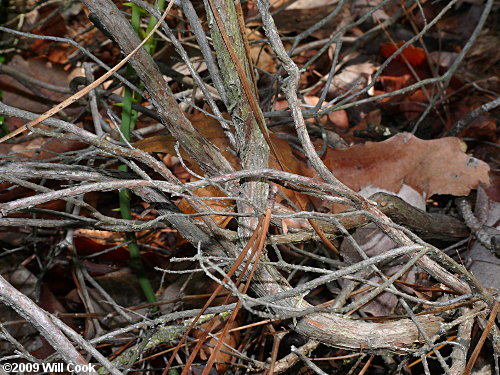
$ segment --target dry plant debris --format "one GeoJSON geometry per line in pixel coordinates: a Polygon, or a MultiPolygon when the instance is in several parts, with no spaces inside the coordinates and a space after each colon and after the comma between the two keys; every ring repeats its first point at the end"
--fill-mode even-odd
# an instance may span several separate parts
{"type": "Polygon", "coordinates": [[[333,374],[466,374],[484,371],[499,373],[498,289],[499,253],[498,123],[500,55],[497,31],[499,5],[493,1],[407,2],[391,0],[279,0],[133,1],[87,0],[71,2],[57,1],[0,2],[0,372],[40,372],[181,374],[304,373],[333,374]]]}

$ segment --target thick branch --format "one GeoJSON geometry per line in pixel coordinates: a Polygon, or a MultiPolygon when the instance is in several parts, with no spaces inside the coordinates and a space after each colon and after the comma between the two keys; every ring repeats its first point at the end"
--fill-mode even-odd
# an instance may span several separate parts
{"type": "MultiPolygon", "coordinates": [[[[179,142],[186,152],[197,161],[201,168],[210,175],[218,175],[221,171],[228,172],[233,169],[216,147],[206,140],[191,124],[179,107],[170,89],[151,56],[143,48],[129,60],[149,93],[153,104],[162,118],[162,122],[179,142]]],[[[111,0],[84,0],[82,1],[99,20],[115,39],[124,53],[128,54],[133,51],[136,46],[140,44],[140,40],[133,30],[131,26],[111,0]]]]}

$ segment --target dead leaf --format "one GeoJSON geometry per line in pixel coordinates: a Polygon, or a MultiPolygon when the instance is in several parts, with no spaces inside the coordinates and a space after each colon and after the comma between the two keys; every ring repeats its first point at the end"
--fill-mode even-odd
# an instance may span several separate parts
{"type": "MultiPolygon", "coordinates": [[[[361,228],[357,228],[353,235],[356,242],[363,250],[365,254],[371,257],[382,254],[396,246],[392,239],[372,223],[361,228]]],[[[398,303],[398,299],[391,293],[383,292],[361,307],[360,310],[373,316],[384,316],[392,314],[398,303]]],[[[368,198],[378,192],[386,192],[398,196],[406,202],[416,207],[425,211],[425,200],[423,196],[407,185],[403,185],[399,192],[389,192],[374,186],[369,186],[364,188],[359,192],[363,197],[368,198]]],[[[348,240],[343,240],[341,247],[342,254],[355,261],[360,261],[363,259],[348,240]]],[[[392,275],[401,269],[401,265],[384,268],[383,271],[386,275],[392,275]]],[[[406,274],[406,281],[411,282],[415,282],[415,269],[413,266],[406,274]]],[[[369,280],[380,284],[383,281],[377,276],[372,276],[369,280]]],[[[354,299],[359,299],[371,291],[371,289],[366,292],[356,295],[354,299]]]]}
{"type": "MultiPolygon", "coordinates": [[[[207,200],[203,200],[203,204],[207,205],[207,209],[223,212],[231,212],[233,211],[232,207],[235,203],[231,200],[218,200],[208,199],[211,198],[220,197],[220,198],[225,196],[219,189],[213,186],[207,186],[203,188],[197,189],[192,193],[199,198],[207,198],[207,200]]],[[[198,212],[190,205],[186,199],[182,199],[178,204],[178,208],[183,212],[187,214],[194,214],[198,212]]],[[[231,216],[221,215],[210,215],[212,218],[220,227],[225,228],[231,219],[231,216]]]]}
{"type": "Polygon", "coordinates": [[[114,264],[121,264],[126,265],[130,258],[130,255],[126,247],[122,246],[117,247],[115,246],[124,242],[123,234],[115,232],[97,230],[78,228],[75,232],[74,243],[77,253],[82,256],[91,256],[96,253],[99,254],[97,259],[103,262],[110,262],[114,264]],[[104,251],[115,247],[112,251],[104,251]]]}
{"type": "MultiPolygon", "coordinates": [[[[258,68],[270,73],[276,73],[277,70],[275,58],[271,56],[265,44],[259,43],[250,43],[250,56],[251,58],[258,68]]],[[[246,31],[248,40],[251,41],[264,40],[265,36],[261,33],[255,29],[247,28],[246,31]]]]}
{"type": "Polygon", "coordinates": [[[347,129],[349,126],[349,121],[347,113],[345,110],[337,110],[339,111],[335,111],[328,114],[328,119],[336,126],[340,128],[347,129]]]}
{"type": "MultiPolygon", "coordinates": [[[[279,29],[298,31],[307,29],[321,20],[335,8],[338,6],[338,0],[317,0],[313,1],[307,0],[299,0],[297,1],[287,1],[291,4],[280,12],[278,16],[274,17],[275,23],[279,29]]],[[[322,26],[322,29],[331,31],[345,23],[349,23],[351,18],[350,11],[350,6],[344,6],[337,16],[322,26]]],[[[274,5],[273,9],[280,7],[285,2],[281,1],[274,5]]]]}
{"type": "MultiPolygon", "coordinates": [[[[500,288],[500,278],[497,276],[500,268],[500,258],[496,256],[476,239],[474,238],[471,243],[470,251],[468,255],[473,261],[469,271],[475,275],[483,286],[496,289],[500,288]]],[[[485,231],[488,235],[498,239],[500,231],[499,219],[500,215],[500,203],[491,200],[488,196],[485,190],[481,187],[478,191],[476,204],[475,215],[482,225],[481,229],[485,231]]],[[[498,241],[491,241],[494,246],[498,246],[498,241]]]]}
{"type": "MultiPolygon", "coordinates": [[[[239,169],[239,160],[233,153],[228,151],[229,143],[222,128],[217,120],[200,112],[198,112],[188,118],[192,124],[204,137],[218,147],[223,156],[226,157],[233,167],[239,169]]],[[[161,152],[170,154],[176,156],[175,148],[176,140],[173,136],[167,134],[148,137],[144,139],[134,143],[134,147],[147,152],[161,152]]],[[[192,161],[189,155],[180,148],[181,155],[184,161],[187,161],[194,172],[198,174],[204,174],[200,167],[192,161]]]]}
{"type": "Polygon", "coordinates": [[[459,139],[450,137],[434,140],[421,140],[410,134],[404,133],[395,136],[385,141],[376,143],[370,142],[342,150],[328,149],[324,157],[324,162],[332,171],[338,179],[357,192],[367,185],[374,185],[397,193],[404,183],[429,197],[435,194],[450,194],[460,196],[469,194],[470,190],[476,188],[480,181],[489,183],[489,166],[485,163],[466,154],[462,149],[462,144],[459,139]]]}
{"type": "Polygon", "coordinates": [[[484,30],[472,46],[465,60],[466,68],[471,71],[479,72],[483,72],[488,75],[498,77],[500,74],[500,49],[491,47],[500,44],[500,38],[497,32],[491,30],[484,30]]]}
{"type": "Polygon", "coordinates": [[[446,68],[447,69],[451,66],[458,56],[458,53],[454,52],[440,51],[434,51],[429,54],[430,59],[433,63],[442,68],[446,68]]]}
{"type": "Polygon", "coordinates": [[[367,114],[362,113],[362,118],[357,124],[343,132],[339,131],[339,133],[345,142],[350,145],[357,143],[364,142],[365,140],[354,134],[361,132],[367,131],[370,126],[376,126],[381,125],[382,117],[380,109],[376,109],[378,110],[371,111],[367,114]]]}
{"type": "MultiPolygon", "coordinates": [[[[3,103],[32,112],[39,113],[45,112],[51,105],[41,102],[40,98],[33,94],[34,93],[30,90],[34,88],[48,99],[58,103],[66,99],[70,95],[52,91],[41,87],[25,86],[16,79],[8,75],[0,74],[0,87],[3,93],[3,103]]],[[[16,55],[5,65],[15,70],[32,77],[37,80],[63,88],[68,86],[70,81],[69,72],[65,71],[60,67],[44,60],[31,58],[29,59],[23,59],[20,55],[16,55]]],[[[80,111],[70,107],[65,112],[69,115],[76,115],[80,111]]]]}
{"type": "MultiPolygon", "coordinates": [[[[326,115],[320,116],[320,121],[323,126],[327,125],[328,121],[341,128],[348,128],[349,124],[347,113],[345,110],[337,110],[339,111],[332,112],[326,115]]],[[[304,96],[303,98],[307,106],[312,107],[316,106],[319,101],[319,97],[310,95],[308,96],[304,96]]],[[[273,109],[277,111],[280,110],[288,109],[288,102],[285,100],[280,100],[275,103],[273,109]]],[[[305,121],[314,125],[316,122],[315,118],[310,118],[305,121]]],[[[327,104],[326,100],[323,105],[327,104]]]]}
{"type": "MultiPolygon", "coordinates": [[[[416,47],[409,45],[408,47],[404,48],[402,52],[397,56],[395,58],[396,61],[405,62],[405,58],[414,68],[424,63],[426,59],[425,51],[421,48],[416,47]]],[[[389,57],[406,42],[402,42],[396,43],[386,43],[382,44],[380,48],[382,56],[387,59],[389,57]]]]}
{"type": "Polygon", "coordinates": [[[353,64],[346,67],[335,75],[328,90],[328,94],[331,96],[337,96],[343,94],[348,90],[352,90],[352,93],[359,91],[371,83],[373,75],[377,69],[375,65],[368,62],[357,64],[353,64]],[[353,89],[354,84],[357,86],[353,89]]]}

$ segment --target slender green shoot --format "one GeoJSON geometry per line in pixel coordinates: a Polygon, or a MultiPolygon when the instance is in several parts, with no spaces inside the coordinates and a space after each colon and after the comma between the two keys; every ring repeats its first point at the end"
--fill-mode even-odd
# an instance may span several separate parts
{"type": "MultiPolygon", "coordinates": [[[[156,302],[156,296],[153,288],[147,276],[141,256],[139,247],[137,243],[135,233],[131,232],[126,232],[126,238],[130,255],[130,267],[138,279],[139,283],[147,301],[151,303],[156,302]]],[[[125,86],[124,99],[122,106],[122,112],[120,129],[125,139],[130,142],[130,133],[134,129],[138,116],[138,112],[132,109],[132,103],[138,99],[133,91],[125,86]]],[[[119,192],[119,201],[121,216],[124,219],[131,220],[131,214],[130,191],[127,189],[121,189],[119,192]]],[[[134,4],[130,4],[132,11],[131,23],[136,33],[140,35],[141,8],[134,4]]],[[[134,69],[129,65],[127,65],[126,78],[131,79],[134,75],[134,69]]],[[[125,171],[128,169],[126,165],[120,165],[118,170],[125,171]]],[[[152,40],[145,45],[148,46],[152,40]]],[[[152,309],[157,311],[157,308],[152,309]]]]}

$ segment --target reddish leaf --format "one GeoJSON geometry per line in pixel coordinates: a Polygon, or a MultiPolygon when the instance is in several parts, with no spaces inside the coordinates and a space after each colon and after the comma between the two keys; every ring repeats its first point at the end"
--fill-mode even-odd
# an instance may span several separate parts
{"type": "MultiPolygon", "coordinates": [[[[120,234],[107,231],[103,231],[84,229],[78,229],[75,233],[74,243],[78,254],[82,256],[88,256],[93,254],[102,252],[115,246],[120,243],[124,242],[120,234]]],[[[127,264],[130,257],[128,250],[124,247],[119,247],[111,251],[106,252],[98,256],[99,261],[108,262],[116,264],[127,264]]]]}
{"type": "MultiPolygon", "coordinates": [[[[414,68],[424,63],[426,56],[424,50],[420,48],[416,47],[410,45],[403,50],[402,53],[395,58],[397,61],[404,62],[404,57],[414,68]]],[[[385,43],[380,46],[380,51],[382,56],[387,59],[389,57],[406,42],[400,42],[396,44],[394,43],[385,43]]]]}

